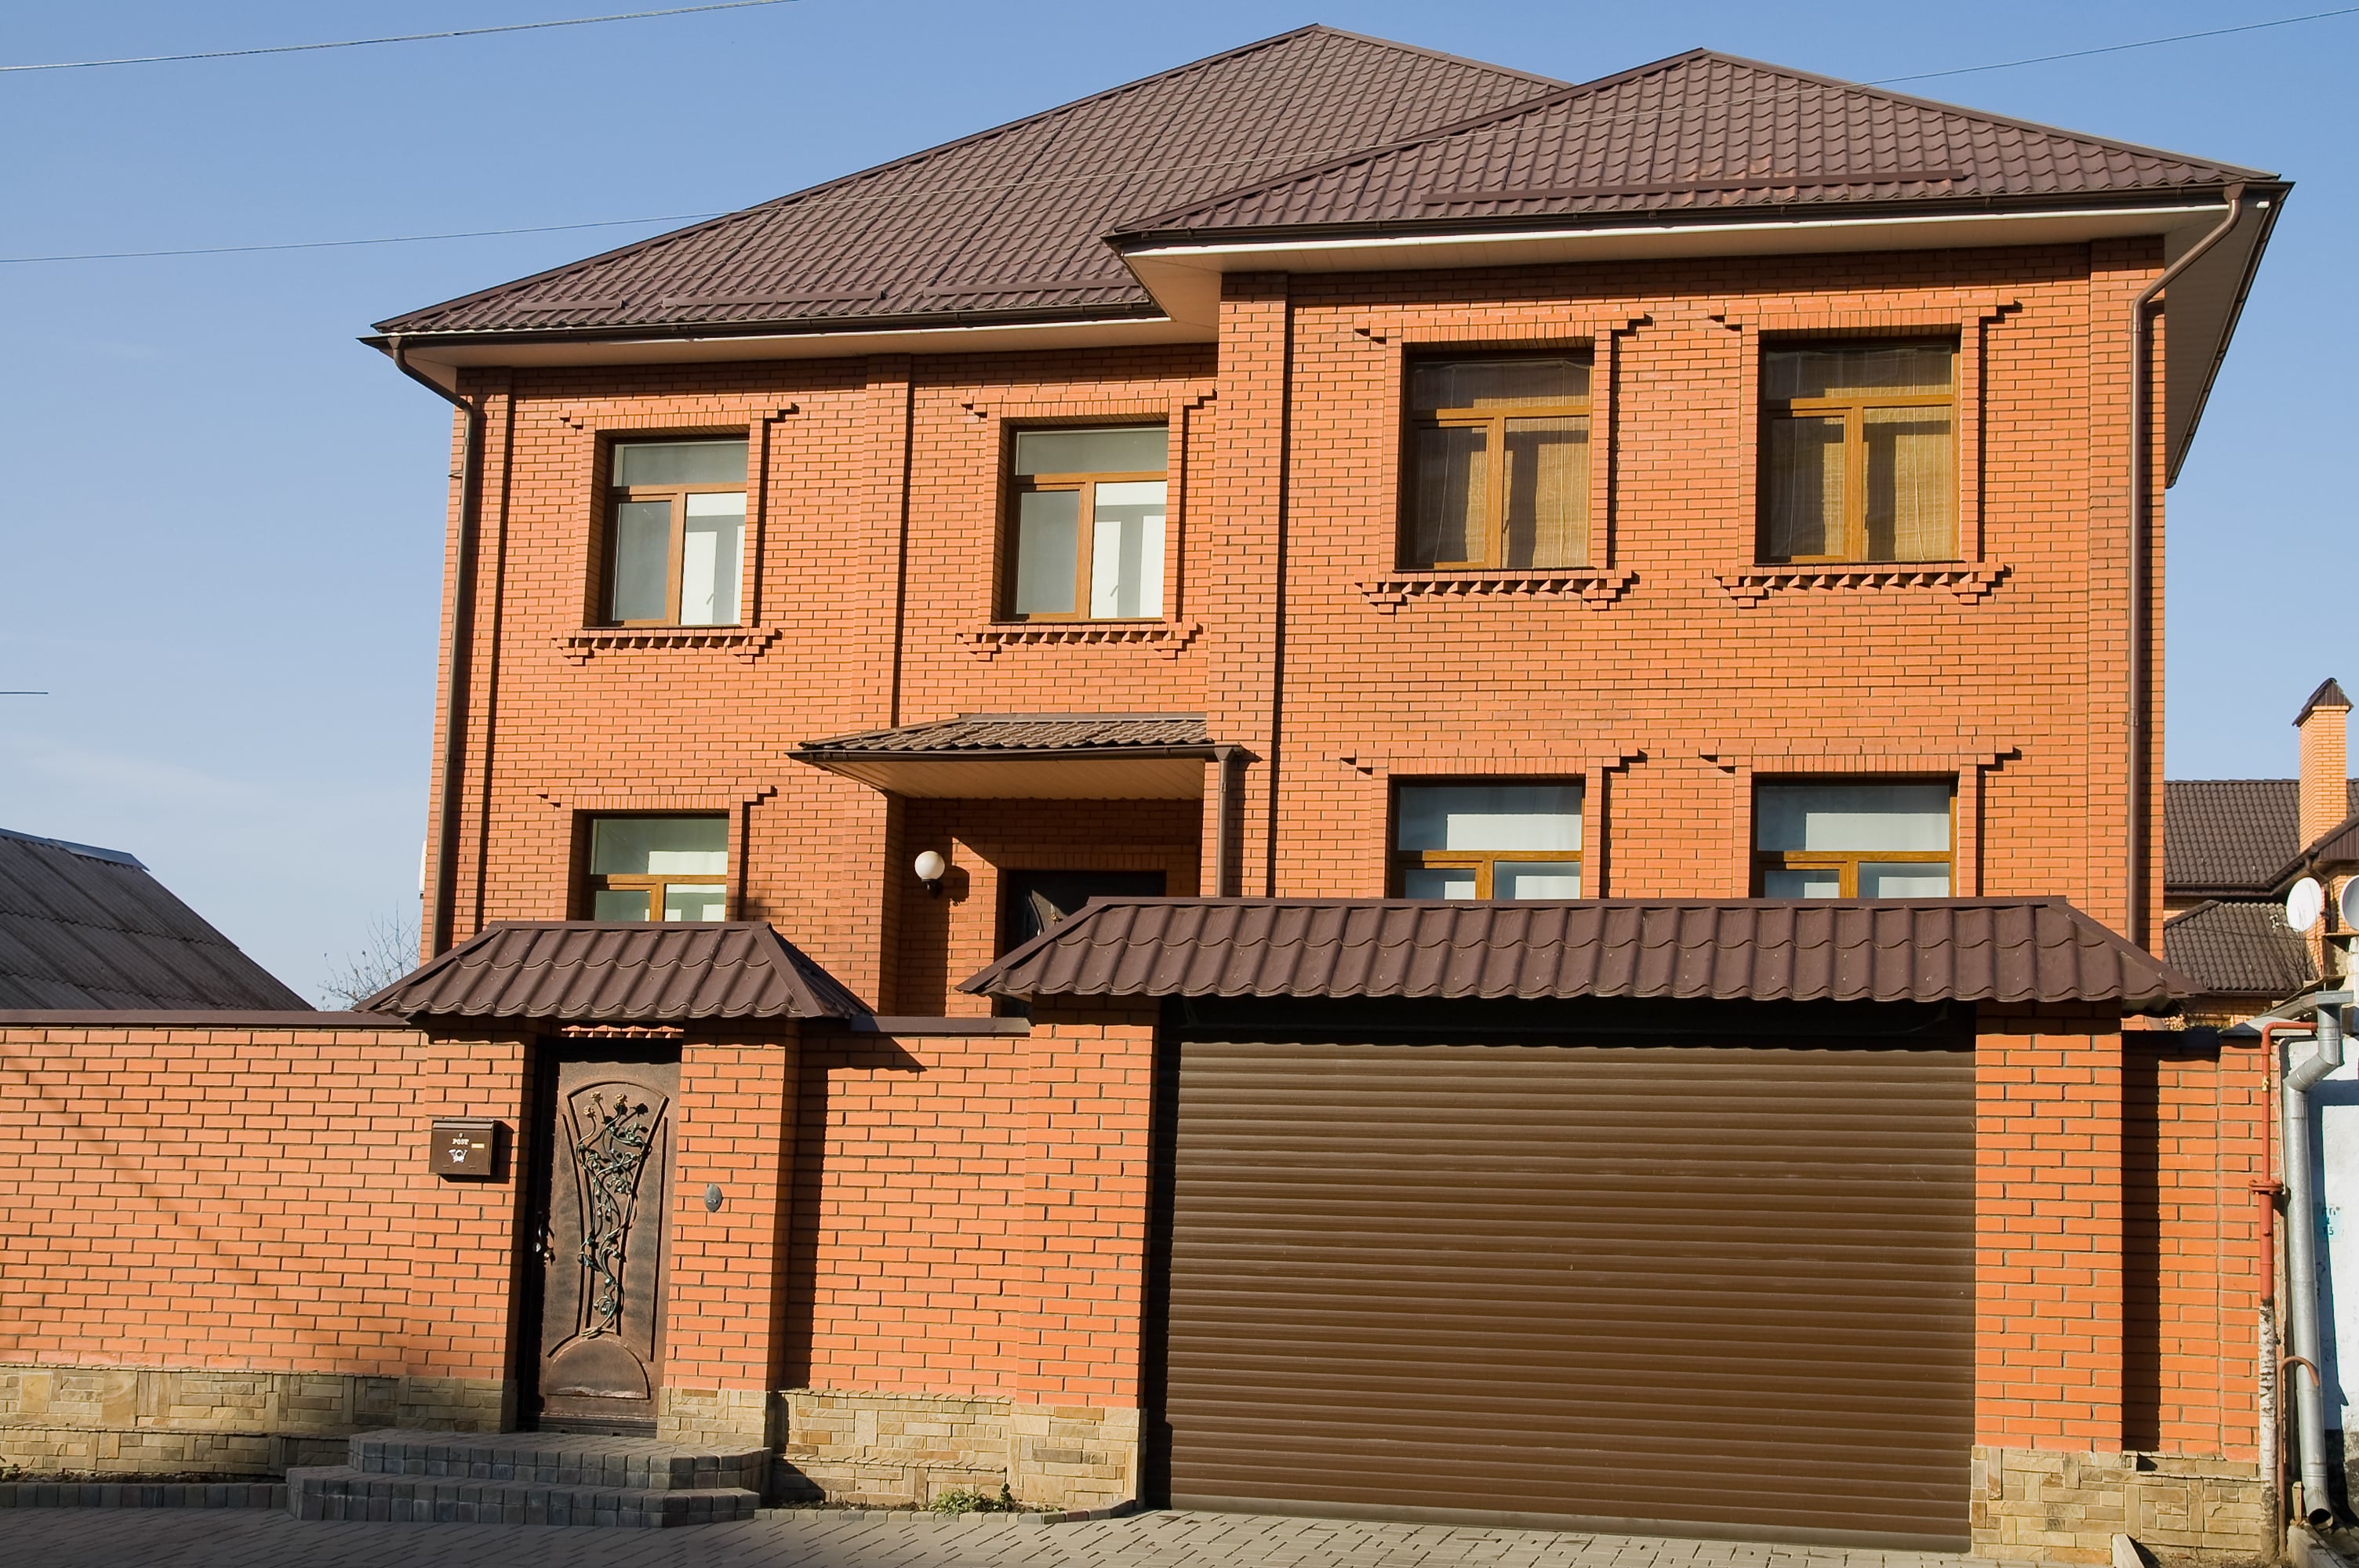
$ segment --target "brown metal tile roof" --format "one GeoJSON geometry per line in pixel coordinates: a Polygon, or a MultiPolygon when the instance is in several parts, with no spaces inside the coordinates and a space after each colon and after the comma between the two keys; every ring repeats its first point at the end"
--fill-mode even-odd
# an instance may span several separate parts
{"type": "Polygon", "coordinates": [[[136,858],[115,851],[0,829],[0,1009],[165,1009],[310,1011],[303,999],[261,968],[156,880],[136,858]]]}
{"type": "Polygon", "coordinates": [[[976,714],[929,723],[865,731],[804,742],[797,748],[798,755],[944,755],[967,756],[1016,753],[1125,752],[1175,749],[1210,752],[1212,745],[1203,715],[1048,714],[976,714]]]}
{"type": "Polygon", "coordinates": [[[1238,188],[1211,200],[1179,206],[1128,224],[1122,240],[1311,228],[1445,228],[1579,215],[1678,214],[1838,203],[1973,204],[2152,196],[2271,177],[2250,170],[1954,107],[1706,50],[1695,50],[1368,152],[1238,188]]]}
{"type": "Polygon", "coordinates": [[[2334,677],[2327,677],[2310,695],[2305,701],[2293,722],[2296,727],[2300,726],[2315,709],[2322,707],[2350,709],[2353,705],[2334,677]]]}
{"type": "Polygon", "coordinates": [[[1690,1000],[2059,1002],[2118,1001],[2125,1009],[2153,1008],[2201,988],[2059,899],[1876,902],[1610,900],[1560,903],[1173,898],[1097,900],[972,978],[961,989],[995,996],[1384,997],[1459,999],[1658,998],[1690,1000]]]}
{"type": "Polygon", "coordinates": [[[2359,810],[2323,834],[2278,869],[2266,890],[2273,893],[2282,892],[2301,876],[2312,874],[2325,868],[2359,862],[2359,810]]]}
{"type": "Polygon", "coordinates": [[[2197,980],[2207,993],[2276,998],[2292,997],[2315,983],[2318,978],[2306,941],[2285,926],[2281,904],[2267,901],[2209,901],[2168,920],[2163,928],[2165,957],[2169,964],[2197,980]]]}
{"type": "Polygon", "coordinates": [[[360,1004],[363,1010],[402,1016],[625,1023],[682,1023],[697,1020],[850,1019],[868,1011],[846,989],[762,922],[690,924],[543,922],[495,924],[360,1004]]]}
{"type": "Polygon", "coordinates": [[[701,224],[381,322],[379,330],[405,334],[635,330],[687,326],[871,325],[894,319],[1160,314],[1102,236],[1125,218],[1184,204],[1364,147],[1377,146],[1561,88],[1554,80],[1314,26],[1221,54],[701,224]]]}
{"type": "MultiPolygon", "coordinates": [[[[2165,882],[2167,892],[2177,897],[2267,896],[2305,852],[2299,837],[2299,781],[2292,779],[2166,781],[2164,805],[2165,882]]],[[[2349,810],[2359,815],[2359,779],[2347,784],[2349,810]]]]}

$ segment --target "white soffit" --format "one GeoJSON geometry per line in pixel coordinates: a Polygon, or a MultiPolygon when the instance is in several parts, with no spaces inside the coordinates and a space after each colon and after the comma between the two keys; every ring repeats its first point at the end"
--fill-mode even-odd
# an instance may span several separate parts
{"type": "Polygon", "coordinates": [[[1310,273],[1419,271],[1640,259],[1908,250],[2082,243],[2097,239],[2169,232],[2180,228],[2215,222],[2228,209],[2223,201],[2190,205],[2035,212],[1986,212],[1653,225],[1614,225],[1582,229],[1147,245],[1125,251],[1124,259],[1173,321],[1211,328],[1217,322],[1221,276],[1230,272],[1310,273]]]}
{"type": "Polygon", "coordinates": [[[857,357],[864,355],[1013,351],[1103,346],[1212,341],[1212,328],[1185,325],[1165,318],[1114,318],[1103,320],[951,326],[939,328],[746,335],[658,336],[637,339],[564,339],[536,341],[453,336],[446,341],[413,336],[404,341],[408,359],[418,365],[517,367],[762,361],[857,357]]]}
{"type": "Polygon", "coordinates": [[[894,795],[919,798],[1139,800],[1203,798],[1208,762],[1202,757],[1126,757],[1117,754],[996,759],[984,757],[951,759],[882,754],[854,758],[807,759],[818,766],[894,795]]]}

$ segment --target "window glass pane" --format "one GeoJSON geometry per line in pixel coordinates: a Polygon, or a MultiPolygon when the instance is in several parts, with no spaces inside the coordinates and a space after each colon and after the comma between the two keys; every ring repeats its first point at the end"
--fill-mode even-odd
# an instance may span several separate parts
{"type": "Polygon", "coordinates": [[[1093,524],[1093,566],[1090,615],[1101,619],[1155,618],[1161,613],[1160,592],[1163,579],[1166,484],[1163,481],[1101,482],[1094,487],[1095,507],[1093,524]]]}
{"type": "Polygon", "coordinates": [[[1845,418],[1839,416],[1773,417],[1768,420],[1767,527],[1765,552],[1771,559],[1841,555],[1844,550],[1845,418]]]}
{"type": "Polygon", "coordinates": [[[1580,355],[1449,362],[1427,362],[1416,364],[1411,372],[1411,407],[1419,411],[1450,408],[1504,408],[1565,404],[1587,399],[1591,394],[1591,356],[1584,352],[1580,355]]]}
{"type": "Polygon", "coordinates": [[[646,921],[649,916],[650,901],[648,890],[642,888],[612,890],[598,890],[593,894],[592,918],[601,921],[646,921]]]}
{"type": "Polygon", "coordinates": [[[1488,504],[1488,433],[1484,428],[1424,427],[1415,433],[1415,487],[1411,529],[1411,566],[1421,567],[1486,559],[1484,515],[1488,504]]]}
{"type": "Polygon", "coordinates": [[[1946,406],[1864,409],[1867,559],[1875,561],[1946,560],[1955,557],[1953,514],[1956,491],[1951,412],[1946,406]]]}
{"type": "Polygon", "coordinates": [[[1521,863],[1501,861],[1494,864],[1494,896],[1498,899],[1578,899],[1581,895],[1580,868],[1577,864],[1539,862],[1521,863]]]}
{"type": "Polygon", "coordinates": [[[1858,885],[1862,898],[1944,898],[1951,895],[1950,868],[1945,864],[1863,861],[1859,866],[1858,885]]]}
{"type": "Polygon", "coordinates": [[[727,871],[727,818],[723,816],[612,816],[593,819],[590,870],[596,874],[721,874],[727,871]]]}
{"type": "Polygon", "coordinates": [[[663,891],[663,918],[667,921],[718,921],[723,918],[724,889],[721,884],[708,883],[666,884],[663,891]]]}
{"type": "Polygon", "coordinates": [[[1168,429],[1160,425],[1108,428],[1044,430],[1021,432],[1016,437],[1015,472],[1020,475],[1147,472],[1165,471],[1168,460],[1168,429]]]}
{"type": "Polygon", "coordinates": [[[1764,897],[1784,899],[1832,899],[1841,897],[1841,873],[1833,868],[1808,868],[1767,871],[1764,879],[1764,897]]]}
{"type": "Polygon", "coordinates": [[[1473,900],[1476,897],[1477,873],[1471,868],[1411,868],[1403,873],[1403,896],[1414,899],[1473,900]]]}
{"type": "Polygon", "coordinates": [[[621,486],[714,484],[744,484],[746,476],[748,442],[741,438],[700,440],[618,443],[614,449],[614,483],[621,486]]]}
{"type": "Polygon", "coordinates": [[[1582,847],[1582,786],[1578,784],[1539,785],[1455,785],[1405,787],[1399,791],[1398,849],[1495,851],[1577,850],[1582,847]]]}
{"type": "Polygon", "coordinates": [[[738,596],[746,498],[742,494],[710,493],[687,496],[679,623],[686,625],[733,625],[738,619],[738,596]]]}
{"type": "Polygon", "coordinates": [[[1019,496],[1014,611],[1018,614],[1073,614],[1078,565],[1080,494],[1079,491],[1025,492],[1019,496]]]}
{"type": "Polygon", "coordinates": [[[1587,557],[1590,467],[1589,422],[1587,416],[1506,420],[1506,509],[1503,566],[1523,568],[1557,568],[1585,564],[1587,557]]]}
{"type": "Polygon", "coordinates": [[[1766,784],[1757,793],[1758,849],[1768,850],[1873,851],[1930,850],[1946,855],[1950,849],[1950,787],[1940,784],[1766,784]]]}
{"type": "Polygon", "coordinates": [[[617,507],[612,591],[612,617],[618,622],[667,620],[669,616],[669,549],[672,506],[669,501],[620,503],[617,507]]]}
{"type": "Polygon", "coordinates": [[[1824,344],[1770,350],[1765,356],[1762,395],[1767,400],[1853,395],[1875,392],[1939,395],[1952,390],[1955,351],[1950,344],[1875,342],[1850,344],[1824,344]]]}

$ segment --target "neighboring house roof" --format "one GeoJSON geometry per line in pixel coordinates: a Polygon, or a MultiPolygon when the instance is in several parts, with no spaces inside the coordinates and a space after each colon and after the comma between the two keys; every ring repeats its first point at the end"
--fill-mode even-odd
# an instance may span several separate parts
{"type": "MultiPolygon", "coordinates": [[[[2299,781],[2294,779],[2171,780],[2165,784],[2164,818],[2165,881],[2167,894],[2176,897],[2266,896],[2275,889],[2284,871],[2304,850],[2299,836],[2299,781]]],[[[2350,810],[2359,815],[2359,779],[2347,784],[2350,810]]]]}
{"type": "Polygon", "coordinates": [[[763,922],[669,924],[574,922],[496,923],[359,1004],[364,1011],[411,1017],[657,1024],[704,1020],[853,1018],[867,1011],[856,997],[763,922]]]}
{"type": "Polygon", "coordinates": [[[2306,942],[2284,925],[2282,906],[2271,901],[2206,901],[2168,920],[2162,929],[2166,962],[2199,981],[2208,994],[2276,998],[2294,996],[2315,983],[2318,977],[2306,942]]]}
{"type": "Polygon", "coordinates": [[[1636,998],[1855,1001],[2118,1001],[2127,1008],[2155,1008],[2201,988],[2060,900],[1815,901],[1603,900],[1560,903],[1275,899],[1099,899],[962,983],[962,989],[996,996],[1390,997],[1455,999],[1636,998]]]}
{"type": "Polygon", "coordinates": [[[1380,146],[1561,89],[1555,80],[1314,26],[1222,53],[716,220],[378,323],[379,330],[400,335],[728,326],[971,317],[978,313],[1158,314],[1151,299],[1102,237],[1125,219],[1192,201],[1360,148],[1380,146]]]}
{"type": "Polygon", "coordinates": [[[2303,849],[2277,870],[2268,887],[2271,892],[2284,892],[2298,879],[2324,868],[2359,861],[2359,810],[2303,849]]]}
{"type": "Polygon", "coordinates": [[[0,1008],[35,1009],[310,1011],[304,1000],[261,968],[166,888],[134,856],[121,852],[0,828],[0,1008]]]}
{"type": "Polygon", "coordinates": [[[869,730],[801,743],[797,749],[799,755],[875,753],[951,755],[1016,752],[1026,753],[1178,748],[1210,755],[1211,741],[1203,715],[974,714],[951,719],[891,729],[869,730]]]}

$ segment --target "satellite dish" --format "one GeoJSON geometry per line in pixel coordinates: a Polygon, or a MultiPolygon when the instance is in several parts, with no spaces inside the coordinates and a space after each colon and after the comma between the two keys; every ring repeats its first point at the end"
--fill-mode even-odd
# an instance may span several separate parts
{"type": "Polygon", "coordinates": [[[2346,931],[2359,932],[2359,876],[2346,880],[2338,899],[2338,909],[2341,924],[2346,931]]]}
{"type": "Polygon", "coordinates": [[[2308,933],[2319,923],[2324,910],[2325,899],[2323,889],[2314,878],[2304,877],[2293,886],[2287,896],[2284,914],[2288,927],[2297,933],[2308,933]]]}

